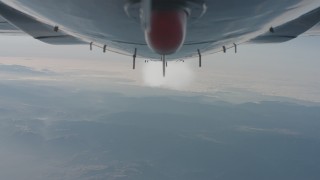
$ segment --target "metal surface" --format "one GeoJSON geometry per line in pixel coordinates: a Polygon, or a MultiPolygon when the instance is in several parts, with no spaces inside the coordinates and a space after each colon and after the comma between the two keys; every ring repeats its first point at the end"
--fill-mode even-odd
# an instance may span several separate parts
{"type": "MultiPolygon", "coordinates": [[[[187,30],[186,40],[180,51],[165,58],[172,59],[187,58],[193,56],[198,56],[197,49],[200,49],[203,55],[218,51],[221,51],[221,47],[232,48],[234,43],[239,44],[250,40],[269,31],[269,27],[277,27],[301,16],[316,8],[320,7],[320,0],[245,0],[241,1],[237,0],[226,0],[222,1],[214,0],[204,0],[207,10],[203,16],[192,23],[188,23],[187,30]]],[[[39,21],[50,26],[59,26],[59,28],[70,35],[84,40],[102,46],[106,44],[108,48],[112,48],[126,52],[132,55],[136,47],[138,51],[137,56],[141,56],[151,58],[158,59],[159,55],[151,51],[146,44],[143,30],[140,23],[127,16],[124,7],[127,2],[126,0],[3,0],[1,1],[33,17],[39,21]]]]}

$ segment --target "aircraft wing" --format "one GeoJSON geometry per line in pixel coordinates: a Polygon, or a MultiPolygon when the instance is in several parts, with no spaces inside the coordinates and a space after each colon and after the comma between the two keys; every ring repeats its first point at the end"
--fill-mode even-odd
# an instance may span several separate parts
{"type": "Polygon", "coordinates": [[[303,34],[306,35],[320,35],[320,8],[318,8],[314,10],[301,16],[295,19],[277,27],[270,27],[269,31],[249,41],[251,43],[274,43],[285,42],[293,39],[303,34]]]}
{"type": "Polygon", "coordinates": [[[318,35],[320,31],[320,1],[312,0],[290,0],[285,1],[273,0],[247,0],[243,1],[235,0],[226,0],[222,1],[214,0],[66,0],[0,0],[0,22],[0,33],[24,33],[44,42],[52,44],[88,44],[101,47],[104,51],[109,50],[126,55],[160,60],[160,56],[165,55],[167,60],[174,60],[182,58],[196,57],[221,51],[226,52],[229,48],[234,48],[236,53],[236,46],[243,43],[273,43],[284,42],[295,38],[300,35],[318,35]]]}
{"type": "Polygon", "coordinates": [[[73,44],[82,44],[86,43],[77,38],[65,33],[61,31],[55,27],[50,26],[36,19],[9,6],[0,2],[1,4],[0,9],[2,16],[0,16],[0,33],[7,34],[23,34],[25,33],[43,42],[50,44],[58,45],[73,44]],[[10,19],[10,22],[6,20],[6,19],[10,19]]]}
{"type": "Polygon", "coordinates": [[[9,35],[23,34],[23,32],[19,29],[11,24],[5,19],[1,16],[0,17],[0,34],[11,34],[9,35]]]}
{"type": "Polygon", "coordinates": [[[314,26],[309,30],[304,33],[304,35],[311,36],[320,36],[320,23],[319,23],[314,26]]]}

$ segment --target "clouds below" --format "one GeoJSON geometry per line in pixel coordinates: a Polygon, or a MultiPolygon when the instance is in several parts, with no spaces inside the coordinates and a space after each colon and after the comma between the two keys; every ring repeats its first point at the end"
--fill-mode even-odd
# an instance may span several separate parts
{"type": "MultiPolygon", "coordinates": [[[[238,178],[249,179],[319,179],[318,170],[315,165],[319,163],[320,140],[319,127],[320,109],[316,106],[305,106],[291,103],[275,102],[246,103],[237,105],[224,102],[203,96],[167,94],[138,97],[120,93],[79,88],[82,86],[76,84],[65,86],[58,84],[52,84],[48,86],[47,82],[17,81],[1,82],[0,99],[0,156],[2,160],[0,164],[0,179],[13,180],[17,179],[36,180],[44,179],[51,180],[62,179],[77,180],[106,179],[120,180],[163,179],[175,180],[216,179],[234,179],[238,178]]],[[[131,86],[122,86],[129,91],[147,91],[131,86]]]]}

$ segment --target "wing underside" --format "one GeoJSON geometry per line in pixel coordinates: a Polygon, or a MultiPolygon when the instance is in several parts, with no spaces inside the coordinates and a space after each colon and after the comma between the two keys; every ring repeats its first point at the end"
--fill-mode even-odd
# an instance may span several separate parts
{"type": "MultiPolygon", "coordinates": [[[[134,22],[121,11],[100,11],[101,15],[94,18],[90,16],[86,17],[85,15],[91,13],[83,13],[86,18],[74,20],[75,14],[71,14],[67,17],[70,21],[61,23],[55,14],[50,14],[46,16],[31,16],[12,7],[0,1],[0,34],[27,34],[41,41],[51,44],[59,45],[60,44],[88,44],[90,43],[97,44],[106,51],[106,47],[115,49],[114,52],[125,51],[125,55],[132,55],[137,48],[138,52],[136,55],[151,58],[158,58],[159,56],[150,50],[145,43],[140,31],[141,31],[139,23],[134,22]],[[55,17],[48,22],[58,23],[61,27],[57,27],[56,24],[46,24],[41,17],[55,17]],[[107,12],[116,12],[115,16],[110,16],[107,12]],[[118,17],[121,21],[119,23],[112,17],[118,17]],[[109,28],[103,24],[111,24],[109,28]],[[129,31],[123,27],[128,25],[129,31]],[[86,38],[86,40],[80,39],[79,37],[86,38]],[[109,23],[99,23],[103,21],[109,23]]],[[[291,21],[275,27],[270,27],[270,30],[252,39],[247,35],[259,31],[266,26],[259,21],[251,22],[252,18],[235,18],[234,14],[231,18],[220,17],[209,10],[206,16],[195,23],[190,25],[188,32],[189,38],[178,53],[172,55],[167,59],[174,59],[198,56],[197,50],[201,50],[201,54],[210,54],[222,51],[229,48],[234,48],[235,44],[248,43],[275,43],[288,41],[302,35],[320,35],[320,7],[319,7],[291,21]],[[247,23],[258,25],[251,30],[248,26],[242,27],[247,23]],[[208,33],[210,29],[213,33],[208,33]]],[[[51,8],[50,4],[43,3],[43,7],[51,8]]],[[[117,0],[113,3],[120,3],[117,0]]],[[[98,5],[94,7],[99,9],[98,5]]],[[[257,15],[255,18],[261,17],[257,15]]]]}
{"type": "Polygon", "coordinates": [[[8,34],[12,35],[17,34],[23,34],[23,32],[18,28],[9,23],[8,21],[1,16],[0,17],[0,34],[8,34]]]}
{"type": "Polygon", "coordinates": [[[304,35],[311,36],[320,36],[320,23],[319,23],[314,26],[309,30],[304,33],[304,35]]]}
{"type": "Polygon", "coordinates": [[[60,45],[65,44],[82,44],[85,43],[81,40],[62,31],[57,28],[59,27],[52,26],[45,24],[40,21],[9,6],[1,2],[0,3],[0,33],[9,34],[27,34],[43,42],[50,44],[60,45]]]}
{"type": "Polygon", "coordinates": [[[269,31],[251,40],[250,43],[274,43],[285,42],[293,39],[299,36],[300,35],[320,35],[320,7],[316,9],[299,17],[291,21],[277,27],[270,27],[269,31]]]}

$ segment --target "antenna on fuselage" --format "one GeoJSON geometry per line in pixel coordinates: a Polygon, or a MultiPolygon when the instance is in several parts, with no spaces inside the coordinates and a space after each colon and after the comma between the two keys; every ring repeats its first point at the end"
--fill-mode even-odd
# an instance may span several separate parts
{"type": "Polygon", "coordinates": [[[200,50],[198,48],[197,52],[198,50],[199,62],[199,66],[201,69],[202,65],[202,58],[200,50]]]}
{"type": "Polygon", "coordinates": [[[166,73],[166,62],[165,55],[162,55],[161,58],[163,66],[163,77],[165,77],[166,73]]]}
{"type": "Polygon", "coordinates": [[[233,43],[235,49],[235,53],[237,53],[237,44],[235,43],[233,43]]]}
{"type": "Polygon", "coordinates": [[[135,69],[136,61],[137,52],[137,48],[135,48],[133,56],[133,69],[135,69]]]}
{"type": "Polygon", "coordinates": [[[93,49],[93,42],[91,42],[90,45],[90,51],[94,50],[93,49]]]}
{"type": "Polygon", "coordinates": [[[103,48],[103,52],[106,53],[106,51],[107,45],[104,45],[103,48]]]}

